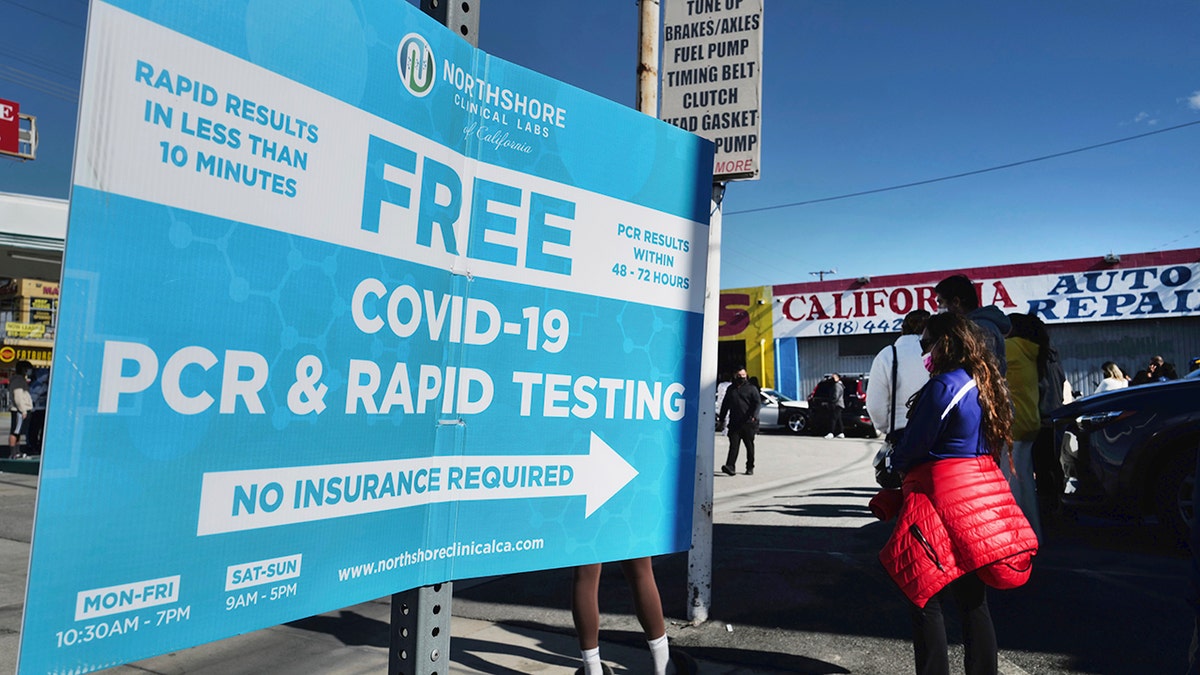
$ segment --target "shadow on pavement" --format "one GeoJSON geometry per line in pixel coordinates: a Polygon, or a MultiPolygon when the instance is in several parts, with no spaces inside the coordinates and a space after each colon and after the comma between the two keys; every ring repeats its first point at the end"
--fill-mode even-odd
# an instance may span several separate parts
{"type": "Polygon", "coordinates": [[[299,629],[327,634],[339,640],[344,645],[389,648],[390,625],[386,622],[377,620],[348,610],[341,610],[337,616],[319,615],[287,623],[286,625],[299,629]]]}
{"type": "MultiPolygon", "coordinates": [[[[1141,523],[1055,521],[1047,523],[1046,539],[1028,585],[1014,590],[988,593],[1002,653],[1029,672],[1148,673],[1183,672],[1193,615],[1183,600],[1189,560],[1173,549],[1155,545],[1155,539],[1141,523]]],[[[839,666],[804,656],[815,652],[804,643],[813,636],[843,636],[852,639],[894,640],[907,645],[911,637],[907,603],[878,563],[877,553],[891,532],[891,524],[876,522],[857,528],[717,524],[714,528],[712,600],[709,627],[686,628],[677,643],[697,658],[760,666],[790,672],[837,673],[839,666]],[[736,629],[725,637],[724,623],[736,629]]],[[[570,570],[551,570],[495,579],[454,594],[463,601],[569,610],[570,570]]],[[[872,489],[850,488],[781,496],[768,506],[747,508],[812,519],[863,515],[872,489]],[[803,503],[815,496],[842,500],[832,504],[803,503]]],[[[687,615],[687,555],[677,554],[656,558],[655,569],[668,621],[680,626],[687,615]]],[[[617,565],[606,565],[601,580],[601,611],[606,615],[633,615],[632,599],[617,565]]],[[[638,644],[644,638],[637,631],[603,632],[602,639],[638,644]]],[[[961,641],[961,629],[955,611],[946,612],[951,642],[961,641]]],[[[569,624],[543,628],[570,631],[569,624]]]]}
{"type": "MultiPolygon", "coordinates": [[[[687,554],[656,557],[655,570],[674,644],[699,660],[748,666],[756,672],[848,673],[847,667],[812,654],[830,655],[840,649],[892,649],[893,665],[904,659],[911,635],[907,603],[878,563],[877,553],[891,532],[890,522],[849,527],[787,525],[789,515],[806,524],[850,515],[860,524],[872,489],[838,488],[776,496],[743,511],[771,512],[776,525],[717,524],[713,533],[713,571],[710,622],[694,627],[687,623],[687,554]]],[[[1183,673],[1193,616],[1184,599],[1190,558],[1156,536],[1153,529],[1137,520],[1048,518],[1045,539],[1026,587],[988,593],[1002,655],[1028,672],[1117,673],[1183,673]]],[[[545,633],[536,644],[551,652],[470,637],[456,638],[452,644],[455,662],[480,669],[501,667],[486,659],[487,654],[505,654],[569,667],[575,660],[570,610],[571,569],[563,568],[475,581],[454,588],[455,614],[545,633]]],[[[601,578],[602,642],[644,649],[644,638],[637,626],[631,593],[617,565],[605,565],[601,578]]],[[[293,628],[329,634],[346,645],[388,647],[388,623],[346,610],[289,623],[293,628]]],[[[952,643],[962,641],[957,613],[947,612],[947,625],[952,643]]]]}
{"type": "MultiPolygon", "coordinates": [[[[451,643],[451,657],[454,662],[473,669],[498,675],[525,675],[525,673],[496,664],[494,658],[485,658],[475,655],[504,655],[517,657],[548,665],[572,668],[579,666],[579,659],[573,654],[568,656],[557,653],[559,645],[544,644],[545,652],[518,645],[510,645],[488,640],[483,640],[467,637],[454,639],[451,643]]],[[[524,626],[536,630],[549,630],[546,626],[524,626]]]]}

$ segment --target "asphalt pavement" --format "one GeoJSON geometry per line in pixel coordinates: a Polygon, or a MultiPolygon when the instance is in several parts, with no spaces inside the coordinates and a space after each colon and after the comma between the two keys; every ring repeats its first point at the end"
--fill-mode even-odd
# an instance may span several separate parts
{"type": "MultiPolygon", "coordinates": [[[[655,568],[672,646],[691,655],[704,675],[799,673],[898,674],[912,672],[910,633],[905,603],[874,557],[891,530],[871,516],[866,504],[875,491],[870,463],[876,441],[761,435],[755,476],[745,476],[743,457],[736,476],[714,475],[713,594],[708,621],[696,626],[687,621],[687,554],[656,557],[655,568]]],[[[1002,674],[1182,673],[1190,629],[1190,611],[1181,600],[1189,559],[1150,540],[1140,522],[1087,521],[1080,523],[1052,523],[1030,583],[1025,588],[988,595],[1001,647],[1002,674]]],[[[444,672],[451,675],[532,673],[570,675],[580,666],[569,610],[569,568],[454,582],[449,661],[444,672]]],[[[112,673],[229,674],[386,673],[390,599],[381,599],[114,668],[112,673]]],[[[0,672],[14,672],[36,489],[36,476],[0,474],[0,672]]],[[[601,581],[601,656],[617,674],[649,672],[649,658],[619,566],[606,564],[601,581]]],[[[723,463],[725,442],[717,438],[715,467],[723,463]]],[[[951,611],[947,624],[953,641],[959,628],[951,611]]],[[[951,664],[961,663],[961,650],[954,648],[951,664]]]]}

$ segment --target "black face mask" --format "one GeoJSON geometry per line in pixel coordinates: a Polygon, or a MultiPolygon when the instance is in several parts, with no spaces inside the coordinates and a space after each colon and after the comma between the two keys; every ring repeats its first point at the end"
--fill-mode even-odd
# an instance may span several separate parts
{"type": "Polygon", "coordinates": [[[735,376],[733,380],[733,385],[739,386],[747,381],[746,377],[735,376]]]}

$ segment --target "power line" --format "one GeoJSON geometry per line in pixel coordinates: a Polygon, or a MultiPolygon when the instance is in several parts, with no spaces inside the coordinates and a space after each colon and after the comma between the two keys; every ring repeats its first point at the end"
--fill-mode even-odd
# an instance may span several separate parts
{"type": "Polygon", "coordinates": [[[61,84],[52,80],[13,66],[0,64],[0,76],[13,81],[19,81],[15,78],[22,78],[26,84],[31,84],[36,86],[47,93],[56,93],[77,99],[78,93],[78,88],[61,84]]]}
{"type": "Polygon", "coordinates": [[[33,13],[74,28],[82,29],[84,27],[81,24],[73,22],[67,20],[32,7],[19,3],[14,0],[0,0],[1,2],[26,11],[33,13]]]}
{"type": "Polygon", "coordinates": [[[0,47],[0,54],[14,60],[19,61],[45,71],[58,75],[71,81],[77,86],[79,79],[78,73],[72,74],[62,69],[25,57],[18,52],[0,47]]]}
{"type": "Polygon", "coordinates": [[[1192,237],[1200,233],[1200,228],[1187,234],[1176,238],[1158,246],[1155,250],[1164,250],[1177,243],[1192,237]]]}
{"type": "Polygon", "coordinates": [[[6,80],[49,95],[71,103],[78,101],[78,91],[25,71],[9,66],[0,66],[0,80],[6,80]]]}
{"type": "Polygon", "coordinates": [[[1011,168],[1083,152],[1181,129],[1200,124],[1200,120],[1101,143],[1006,164],[930,179],[882,188],[868,190],[828,197],[777,205],[725,212],[726,216],[743,214],[822,203],[925,185],[1011,168]]]}

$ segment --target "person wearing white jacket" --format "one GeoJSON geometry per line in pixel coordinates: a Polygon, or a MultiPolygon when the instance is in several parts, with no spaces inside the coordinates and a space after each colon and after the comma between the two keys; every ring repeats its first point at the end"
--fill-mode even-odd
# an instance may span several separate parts
{"type": "Polygon", "coordinates": [[[1102,366],[1102,371],[1105,377],[1097,386],[1093,393],[1100,393],[1110,390],[1124,388],[1129,386],[1129,382],[1117,364],[1111,361],[1106,361],[1102,366]]]}
{"type": "Polygon", "coordinates": [[[929,379],[929,374],[924,365],[920,337],[930,316],[929,311],[915,310],[906,315],[902,323],[901,335],[892,346],[885,347],[875,358],[870,372],[869,387],[865,405],[869,416],[880,435],[886,435],[892,427],[893,404],[892,393],[893,353],[896,359],[895,415],[894,430],[904,429],[907,422],[907,403],[911,396],[921,389],[929,379]]]}

